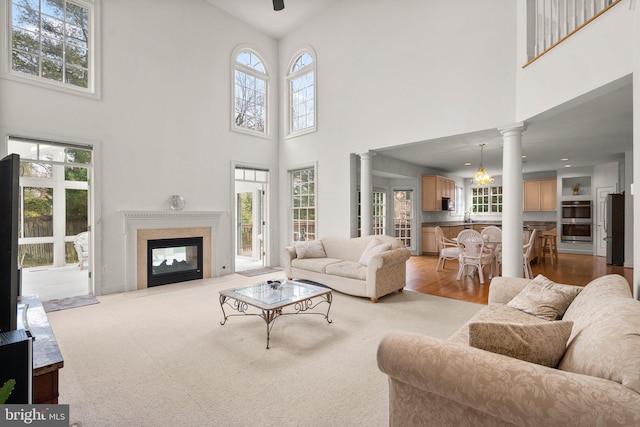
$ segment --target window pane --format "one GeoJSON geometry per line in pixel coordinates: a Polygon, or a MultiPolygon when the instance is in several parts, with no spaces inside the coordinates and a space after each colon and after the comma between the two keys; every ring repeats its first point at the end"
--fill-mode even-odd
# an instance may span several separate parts
{"type": "Polygon", "coordinates": [[[48,178],[53,178],[52,166],[48,164],[40,163],[25,162],[21,162],[20,176],[23,177],[48,178]]]}
{"type": "Polygon", "coordinates": [[[12,70],[84,88],[89,87],[89,9],[61,0],[42,0],[42,12],[39,8],[39,2],[34,0],[14,0],[12,10],[12,70]]]}
{"type": "Polygon", "coordinates": [[[23,187],[23,204],[24,208],[23,217],[24,226],[23,237],[48,237],[53,236],[53,188],[48,188],[23,187]]]}
{"type": "Polygon", "coordinates": [[[23,244],[19,245],[19,253],[20,267],[24,268],[53,265],[53,243],[42,243],[38,244],[23,244]]]}
{"type": "Polygon", "coordinates": [[[66,189],[66,236],[74,236],[80,233],[88,230],[88,190],[66,189]]]}

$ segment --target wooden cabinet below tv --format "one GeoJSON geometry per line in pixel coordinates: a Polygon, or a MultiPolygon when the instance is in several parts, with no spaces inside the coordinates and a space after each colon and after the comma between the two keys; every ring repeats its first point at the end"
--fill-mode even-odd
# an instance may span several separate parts
{"type": "Polygon", "coordinates": [[[19,303],[28,304],[27,315],[28,327],[34,337],[33,346],[33,404],[58,404],[59,388],[59,380],[58,371],[65,365],[54,334],[49,323],[46,313],[38,296],[34,295],[19,296],[19,303]]]}

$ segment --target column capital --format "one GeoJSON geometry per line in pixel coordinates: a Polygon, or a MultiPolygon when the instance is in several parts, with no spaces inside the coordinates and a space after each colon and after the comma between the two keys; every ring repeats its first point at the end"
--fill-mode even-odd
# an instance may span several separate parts
{"type": "Polygon", "coordinates": [[[362,159],[371,159],[374,155],[375,157],[376,153],[372,151],[365,151],[367,152],[357,153],[357,155],[362,159]]]}
{"type": "Polygon", "coordinates": [[[498,131],[504,136],[512,133],[517,132],[521,133],[525,131],[527,127],[526,123],[522,122],[507,126],[506,126],[498,128],[498,131]]]}

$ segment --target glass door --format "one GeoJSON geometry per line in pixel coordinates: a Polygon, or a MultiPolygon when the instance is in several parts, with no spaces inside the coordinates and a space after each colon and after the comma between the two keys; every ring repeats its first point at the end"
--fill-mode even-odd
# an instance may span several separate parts
{"type": "Polygon", "coordinates": [[[8,152],[19,154],[21,161],[20,168],[19,255],[19,265],[21,269],[23,293],[38,294],[43,301],[93,293],[91,275],[89,198],[92,155],[91,148],[40,141],[15,137],[9,137],[8,152]]]}

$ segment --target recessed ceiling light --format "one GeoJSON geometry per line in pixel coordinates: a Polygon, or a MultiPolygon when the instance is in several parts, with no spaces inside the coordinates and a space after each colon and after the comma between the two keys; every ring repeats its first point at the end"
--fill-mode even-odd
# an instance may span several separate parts
{"type": "Polygon", "coordinates": [[[565,157],[561,158],[561,161],[567,161],[570,159],[568,157],[565,157]]]}
{"type": "Polygon", "coordinates": [[[472,165],[471,164],[470,162],[467,162],[463,165],[468,166],[472,165]]]}
{"type": "Polygon", "coordinates": [[[563,166],[567,168],[570,167],[572,166],[570,164],[567,164],[563,166]]]}
{"type": "Polygon", "coordinates": [[[523,158],[523,159],[528,157],[526,156],[528,155],[522,155],[521,158],[523,158]]]}

